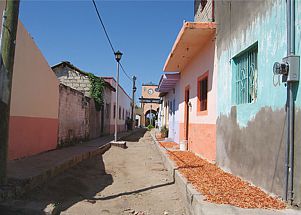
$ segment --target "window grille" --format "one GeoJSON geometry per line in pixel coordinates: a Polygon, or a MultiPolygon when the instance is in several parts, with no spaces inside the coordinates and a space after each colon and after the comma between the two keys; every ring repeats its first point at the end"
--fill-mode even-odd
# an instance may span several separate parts
{"type": "Polygon", "coordinates": [[[253,47],[247,50],[240,55],[234,58],[235,68],[234,74],[235,80],[235,89],[236,99],[235,97],[236,104],[240,104],[251,103],[255,102],[257,95],[257,61],[258,49],[256,44],[256,47],[253,47]]]}

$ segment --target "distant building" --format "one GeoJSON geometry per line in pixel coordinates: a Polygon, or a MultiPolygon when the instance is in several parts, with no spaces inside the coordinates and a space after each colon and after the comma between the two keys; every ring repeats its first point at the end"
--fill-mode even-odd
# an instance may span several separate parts
{"type": "Polygon", "coordinates": [[[180,73],[172,73],[168,74],[165,74],[161,76],[158,87],[157,91],[160,92],[159,96],[161,99],[158,116],[159,130],[165,127],[168,129],[168,138],[172,139],[174,142],[179,143],[180,141],[179,119],[180,117],[179,112],[180,114],[179,107],[180,99],[179,94],[180,86],[179,82],[180,78],[180,73]]]}
{"type": "Polygon", "coordinates": [[[197,22],[214,22],[215,20],[215,1],[213,0],[195,0],[194,3],[194,21],[197,22]]]}
{"type": "Polygon", "coordinates": [[[144,126],[148,126],[149,124],[153,124],[151,125],[156,126],[157,119],[158,115],[160,98],[159,97],[159,92],[156,91],[157,87],[158,87],[156,84],[152,83],[144,83],[146,84],[142,84],[142,95],[139,99],[141,103],[141,108],[143,109],[143,113],[144,115],[140,117],[145,119],[141,120],[141,125],[144,126]]]}

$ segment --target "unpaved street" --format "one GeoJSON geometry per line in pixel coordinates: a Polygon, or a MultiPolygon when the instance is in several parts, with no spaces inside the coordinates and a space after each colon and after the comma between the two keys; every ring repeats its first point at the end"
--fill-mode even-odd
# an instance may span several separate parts
{"type": "Polygon", "coordinates": [[[98,214],[102,215],[109,214],[147,214],[158,215],[163,214],[178,215],[187,214],[182,197],[179,193],[176,186],[166,170],[165,170],[160,157],[152,141],[149,133],[145,133],[145,130],[141,130],[126,139],[128,148],[124,149],[112,146],[103,156],[86,161],[62,174],[46,185],[41,188],[36,189],[21,200],[15,204],[21,205],[28,208],[43,209],[50,204],[54,204],[62,214],[90,214],[88,215],[98,214]]]}

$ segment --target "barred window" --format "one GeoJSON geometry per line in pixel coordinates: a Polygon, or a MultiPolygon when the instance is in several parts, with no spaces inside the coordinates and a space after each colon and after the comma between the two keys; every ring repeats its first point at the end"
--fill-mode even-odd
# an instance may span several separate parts
{"type": "Polygon", "coordinates": [[[256,44],[244,51],[244,52],[233,58],[234,64],[234,80],[235,100],[236,104],[241,104],[252,103],[256,101],[257,95],[257,76],[258,78],[257,69],[257,63],[258,47],[257,42],[256,44]]]}

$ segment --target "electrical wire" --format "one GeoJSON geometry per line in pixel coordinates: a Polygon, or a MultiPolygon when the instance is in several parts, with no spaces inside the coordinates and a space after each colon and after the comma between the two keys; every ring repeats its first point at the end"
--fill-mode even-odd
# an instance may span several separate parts
{"type": "Polygon", "coordinates": [[[132,80],[132,77],[131,77],[126,73],[124,68],[122,64],[120,63],[119,63],[122,70],[126,77],[130,80],[132,80]]]}
{"type": "Polygon", "coordinates": [[[115,50],[113,46],[109,36],[107,32],[105,27],[104,22],[103,22],[98,9],[96,4],[94,0],[92,0],[93,4],[99,20],[101,24],[107,39],[113,52],[113,54],[115,54],[115,50]]]}
{"type": "MultiPolygon", "coordinates": [[[[103,29],[110,46],[115,57],[115,50],[112,43],[105,26],[103,21],[101,17],[97,6],[95,0],[92,0],[92,2],[94,6],[96,12],[99,20],[103,29]]],[[[119,64],[123,72],[128,79],[132,81],[132,77],[128,74],[127,73],[124,68],[122,64],[119,61],[119,64]]]]}

